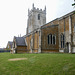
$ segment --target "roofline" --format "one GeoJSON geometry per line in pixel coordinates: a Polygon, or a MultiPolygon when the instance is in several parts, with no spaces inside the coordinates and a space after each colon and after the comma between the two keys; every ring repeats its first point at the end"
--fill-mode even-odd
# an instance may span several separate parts
{"type": "Polygon", "coordinates": [[[75,10],[61,17],[59,17],[59,21],[60,20],[69,16],[73,15],[75,11],[75,10]]]}
{"type": "Polygon", "coordinates": [[[40,27],[31,32],[23,36],[24,37],[26,37],[32,34],[32,33],[36,33],[35,32],[40,30],[42,28],[40,27]]]}
{"type": "Polygon", "coordinates": [[[60,19],[58,18],[55,19],[41,26],[42,27],[54,21],[60,19]]]}
{"type": "MultiPolygon", "coordinates": [[[[23,36],[23,37],[27,37],[28,36],[38,29],[40,29],[44,26],[56,20],[58,20],[58,21],[71,15],[75,13],[72,12],[75,12],[75,10],[65,15],[55,19],[49,22],[42,25],[40,26],[42,27],[38,28],[31,32],[23,36]]],[[[52,26],[52,25],[51,24],[51,26],[52,26]]]]}
{"type": "Polygon", "coordinates": [[[50,27],[58,26],[58,24],[54,25],[53,25],[41,27],[41,29],[47,28],[50,27]]]}

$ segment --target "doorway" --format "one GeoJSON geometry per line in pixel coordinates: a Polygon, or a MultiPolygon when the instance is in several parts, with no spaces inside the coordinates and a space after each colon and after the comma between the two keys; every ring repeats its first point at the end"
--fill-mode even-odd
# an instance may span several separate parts
{"type": "Polygon", "coordinates": [[[67,46],[66,53],[69,53],[69,43],[67,41],[66,46],[67,46]]]}

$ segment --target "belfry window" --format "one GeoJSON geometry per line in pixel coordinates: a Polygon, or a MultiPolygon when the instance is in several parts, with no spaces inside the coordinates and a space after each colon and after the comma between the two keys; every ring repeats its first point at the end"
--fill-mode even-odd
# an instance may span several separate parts
{"type": "Polygon", "coordinates": [[[40,20],[40,14],[38,14],[38,20],[40,20]]]}
{"type": "Polygon", "coordinates": [[[61,34],[61,48],[64,48],[64,36],[65,35],[61,34]]]}

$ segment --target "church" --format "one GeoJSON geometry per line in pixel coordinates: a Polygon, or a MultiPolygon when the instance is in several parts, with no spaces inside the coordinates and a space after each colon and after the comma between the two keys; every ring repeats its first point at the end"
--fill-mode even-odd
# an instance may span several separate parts
{"type": "Polygon", "coordinates": [[[33,3],[32,8],[30,11],[28,8],[28,19],[27,24],[26,35],[23,36],[24,40],[25,38],[26,52],[31,53],[53,53],[57,52],[66,53],[75,53],[75,15],[74,13],[75,11],[73,11],[59,18],[53,19],[55,20],[48,22],[50,23],[46,23],[46,6],[44,10],[40,9],[35,7],[33,3]]]}

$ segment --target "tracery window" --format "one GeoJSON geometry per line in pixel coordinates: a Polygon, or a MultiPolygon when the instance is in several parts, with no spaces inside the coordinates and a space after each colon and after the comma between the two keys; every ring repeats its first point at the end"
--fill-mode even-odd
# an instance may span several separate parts
{"type": "Polygon", "coordinates": [[[56,44],[56,37],[57,36],[53,35],[53,44],[56,44]]]}
{"type": "Polygon", "coordinates": [[[49,34],[48,37],[48,44],[56,44],[56,36],[51,34],[49,34]]]}

